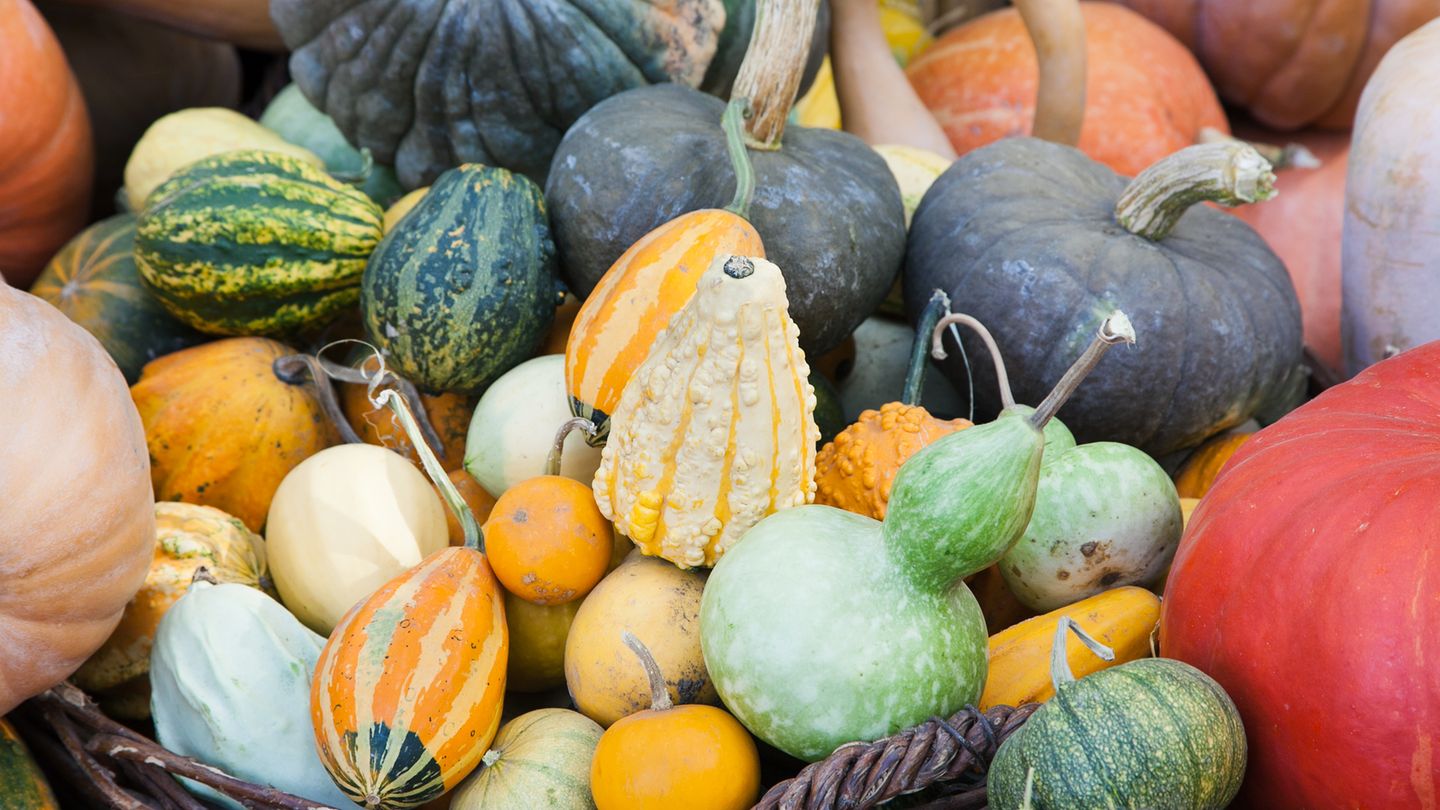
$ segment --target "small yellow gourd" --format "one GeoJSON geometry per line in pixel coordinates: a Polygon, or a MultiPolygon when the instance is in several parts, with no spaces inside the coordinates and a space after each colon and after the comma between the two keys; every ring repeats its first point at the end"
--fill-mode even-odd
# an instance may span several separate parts
{"type": "Polygon", "coordinates": [[[592,488],[603,515],[648,555],[658,555],[682,567],[711,566],[759,520],[775,511],[811,502],[815,492],[815,447],[820,435],[813,414],[816,402],[797,328],[789,317],[783,275],[773,263],[754,257],[719,256],[701,278],[694,296],[673,318],[621,395],[592,488]]]}

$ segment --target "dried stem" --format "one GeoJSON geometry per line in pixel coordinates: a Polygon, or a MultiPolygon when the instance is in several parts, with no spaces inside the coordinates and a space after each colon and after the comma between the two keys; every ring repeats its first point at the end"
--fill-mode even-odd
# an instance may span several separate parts
{"type": "Polygon", "coordinates": [[[749,100],[752,111],[746,126],[746,144],[753,149],[779,150],[787,117],[796,99],[818,14],[819,0],[757,0],[752,35],[730,97],[749,100]]]}
{"type": "Polygon", "coordinates": [[[674,707],[665,678],[653,656],[644,643],[629,630],[623,633],[623,641],[638,657],[645,671],[651,692],[652,700],[651,711],[665,711],[674,707]]]}
{"type": "Polygon", "coordinates": [[[1028,418],[1037,429],[1043,428],[1084,379],[1098,364],[1110,346],[1122,342],[1132,345],[1135,341],[1134,329],[1123,312],[1116,310],[1109,315],[1101,325],[1095,337],[1080,358],[1069,368],[1056,385],[1036,409],[1028,418]]]}
{"type": "Polygon", "coordinates": [[[574,430],[581,430],[587,437],[594,437],[598,430],[597,426],[591,421],[582,417],[575,417],[565,421],[557,431],[551,448],[547,456],[546,469],[546,474],[552,476],[560,476],[564,444],[570,433],[574,430]]]}
{"type": "Polygon", "coordinates": [[[315,357],[307,354],[294,354],[277,358],[271,367],[277,379],[292,385],[301,385],[309,378],[313,383],[322,409],[345,443],[359,444],[363,442],[344,416],[328,374],[315,357]]]}
{"type": "Polygon", "coordinates": [[[1273,167],[1254,148],[1243,142],[1231,140],[1187,147],[1160,160],[1143,171],[1127,185],[1116,204],[1114,213],[1116,221],[1132,233],[1153,241],[1164,240],[1192,206],[1207,201],[1229,206],[1269,199],[1275,195],[1273,167]]]}
{"type": "Polygon", "coordinates": [[[931,355],[940,361],[949,357],[943,346],[943,332],[953,324],[963,325],[975,332],[986,346],[991,356],[996,373],[1003,408],[1011,408],[1015,403],[1006,367],[997,344],[988,329],[979,321],[971,316],[961,313],[948,313],[934,325],[931,331],[931,355]]]}
{"type": "Polygon", "coordinates": [[[950,300],[942,290],[936,289],[922,311],[916,327],[916,332],[900,402],[909,406],[918,405],[922,395],[925,376],[928,364],[928,351],[931,347],[935,326],[944,315],[949,312],[950,300]]]}

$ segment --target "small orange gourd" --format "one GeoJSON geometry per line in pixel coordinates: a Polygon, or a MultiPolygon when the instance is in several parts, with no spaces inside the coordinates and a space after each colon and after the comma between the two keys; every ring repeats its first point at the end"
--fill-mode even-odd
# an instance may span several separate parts
{"type": "Polygon", "coordinates": [[[742,810],[752,805],[759,791],[759,758],[755,743],[743,726],[728,713],[711,705],[673,705],[663,675],[643,642],[627,631],[623,639],[643,664],[652,689],[652,708],[621,718],[605,731],[596,747],[591,769],[591,790],[598,810],[672,810],[742,810]]]}
{"type": "Polygon", "coordinates": [[[1209,439],[1188,457],[1175,478],[1177,493],[1181,498],[1202,498],[1210,488],[1224,466],[1235,453],[1253,434],[1248,432],[1224,433],[1209,439]]]}
{"type": "Polygon", "coordinates": [[[592,435],[596,426],[582,417],[568,420],[557,433],[547,464],[547,474],[520,482],[504,492],[496,502],[484,529],[491,567],[508,592],[537,605],[561,605],[585,596],[597,585],[608,569],[614,547],[611,524],[600,512],[589,486],[560,475],[562,447],[569,433],[577,427],[592,435]]]}

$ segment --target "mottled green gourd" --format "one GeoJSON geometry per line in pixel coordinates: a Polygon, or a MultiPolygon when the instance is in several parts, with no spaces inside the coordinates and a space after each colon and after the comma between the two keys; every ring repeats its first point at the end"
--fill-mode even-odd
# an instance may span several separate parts
{"type": "Polygon", "coordinates": [[[988,668],[985,619],[962,578],[994,563],[1021,537],[1033,510],[1046,435],[1041,429],[1112,343],[1134,341],[1128,321],[1118,312],[1108,318],[1094,342],[1034,413],[1012,408],[993,422],[947,435],[912,456],[897,473],[884,522],[825,506],[799,506],[767,517],[747,533],[716,565],[707,583],[701,606],[701,639],[707,667],[725,703],[747,728],[770,744],[802,759],[819,760],[847,741],[876,739],[938,714],[944,716],[979,698],[988,668]]]}

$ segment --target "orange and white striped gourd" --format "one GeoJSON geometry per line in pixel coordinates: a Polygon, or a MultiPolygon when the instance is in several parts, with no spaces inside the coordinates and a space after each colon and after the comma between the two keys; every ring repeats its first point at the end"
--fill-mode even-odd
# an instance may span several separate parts
{"type": "Polygon", "coordinates": [[[775,511],[811,502],[815,492],[815,447],[820,435],[813,416],[816,400],[795,324],[790,320],[783,276],[777,265],[756,257],[718,256],[698,284],[695,295],[672,320],[623,391],[592,487],[603,515],[648,555],[658,555],[684,568],[712,565],[758,521],[775,511]]]}

